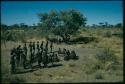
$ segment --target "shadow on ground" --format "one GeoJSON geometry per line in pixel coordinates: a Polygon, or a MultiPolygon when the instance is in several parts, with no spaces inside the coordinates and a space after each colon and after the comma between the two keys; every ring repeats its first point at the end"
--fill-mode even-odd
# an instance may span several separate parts
{"type": "Polygon", "coordinates": [[[41,67],[37,65],[33,66],[31,69],[29,68],[17,71],[16,73],[11,73],[14,74],[21,74],[33,72],[38,70],[38,69],[51,68],[62,66],[64,65],[62,64],[55,64],[45,67],[41,66],[41,67]]]}
{"type": "Polygon", "coordinates": [[[59,42],[57,38],[50,38],[46,39],[48,40],[55,43],[60,44],[61,43],[65,43],[70,45],[75,44],[84,44],[82,43],[86,44],[90,42],[94,41],[98,38],[94,37],[83,37],[81,36],[73,39],[71,38],[72,39],[68,42],[61,41],[59,42]]]}
{"type": "Polygon", "coordinates": [[[50,66],[47,67],[50,68],[62,66],[64,65],[61,64],[54,64],[50,66]]]}

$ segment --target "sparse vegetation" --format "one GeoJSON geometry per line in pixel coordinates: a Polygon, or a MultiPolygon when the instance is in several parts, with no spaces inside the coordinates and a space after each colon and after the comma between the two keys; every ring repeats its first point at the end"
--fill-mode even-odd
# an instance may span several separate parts
{"type": "Polygon", "coordinates": [[[114,55],[113,51],[112,51],[108,48],[104,49],[103,51],[99,51],[96,56],[96,60],[97,59],[103,63],[105,63],[109,61],[117,62],[115,61],[117,60],[115,55],[114,55]]]}
{"type": "Polygon", "coordinates": [[[111,37],[112,35],[111,31],[107,31],[103,33],[103,36],[106,37],[111,37]]]}

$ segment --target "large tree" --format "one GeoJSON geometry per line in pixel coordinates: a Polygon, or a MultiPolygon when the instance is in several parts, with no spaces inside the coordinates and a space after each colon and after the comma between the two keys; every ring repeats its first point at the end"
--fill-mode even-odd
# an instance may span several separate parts
{"type": "Polygon", "coordinates": [[[52,30],[52,32],[56,35],[58,35],[62,37],[63,41],[68,42],[70,39],[70,35],[72,35],[72,34],[77,32],[77,31],[80,27],[81,26],[85,26],[86,22],[86,20],[85,16],[78,11],[72,9],[70,10],[62,11],[58,12],[54,10],[53,10],[49,13],[45,13],[39,14],[41,24],[43,24],[41,25],[47,29],[52,30]]]}

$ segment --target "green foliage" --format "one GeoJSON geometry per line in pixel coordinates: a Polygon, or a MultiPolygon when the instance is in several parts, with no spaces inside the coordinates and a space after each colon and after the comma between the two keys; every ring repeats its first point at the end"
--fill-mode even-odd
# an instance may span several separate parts
{"type": "Polygon", "coordinates": [[[19,32],[11,30],[9,31],[2,31],[1,34],[1,40],[4,41],[18,41],[24,39],[25,35],[24,32],[19,32]]]}
{"type": "Polygon", "coordinates": [[[62,37],[64,39],[66,39],[68,34],[70,35],[75,33],[80,27],[81,26],[85,26],[86,18],[79,12],[75,10],[71,10],[63,11],[58,12],[54,10],[50,11],[50,13],[43,13],[38,15],[40,19],[42,25],[40,26],[43,27],[46,31],[50,31],[52,32],[56,35],[58,35],[62,37]]]}

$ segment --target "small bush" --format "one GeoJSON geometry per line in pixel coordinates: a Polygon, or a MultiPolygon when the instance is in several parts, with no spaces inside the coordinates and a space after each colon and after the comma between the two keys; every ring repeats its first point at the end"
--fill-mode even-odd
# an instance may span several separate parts
{"type": "Polygon", "coordinates": [[[96,59],[104,63],[104,62],[111,61],[116,62],[116,60],[117,60],[115,55],[113,54],[115,53],[108,48],[103,49],[105,50],[99,51],[96,55],[96,59]]]}
{"type": "Polygon", "coordinates": [[[114,52],[109,49],[104,49],[104,50],[99,52],[96,54],[96,58],[98,62],[99,66],[98,64],[97,68],[107,70],[114,70],[118,69],[119,64],[118,60],[114,54],[114,52]]]}
{"type": "Polygon", "coordinates": [[[118,62],[111,62],[107,63],[105,68],[107,71],[110,70],[115,70],[120,69],[120,65],[121,66],[118,62]]]}
{"type": "Polygon", "coordinates": [[[98,79],[104,79],[104,77],[103,77],[102,73],[96,73],[95,78],[98,79]]]}
{"type": "Polygon", "coordinates": [[[122,38],[123,36],[123,31],[119,32],[117,32],[111,35],[122,38]]]}
{"type": "Polygon", "coordinates": [[[107,31],[103,33],[103,37],[111,37],[112,35],[111,31],[107,31]]]}
{"type": "Polygon", "coordinates": [[[94,41],[96,38],[94,37],[84,37],[80,36],[76,38],[71,40],[71,42],[76,43],[82,42],[87,43],[94,41]]]}

